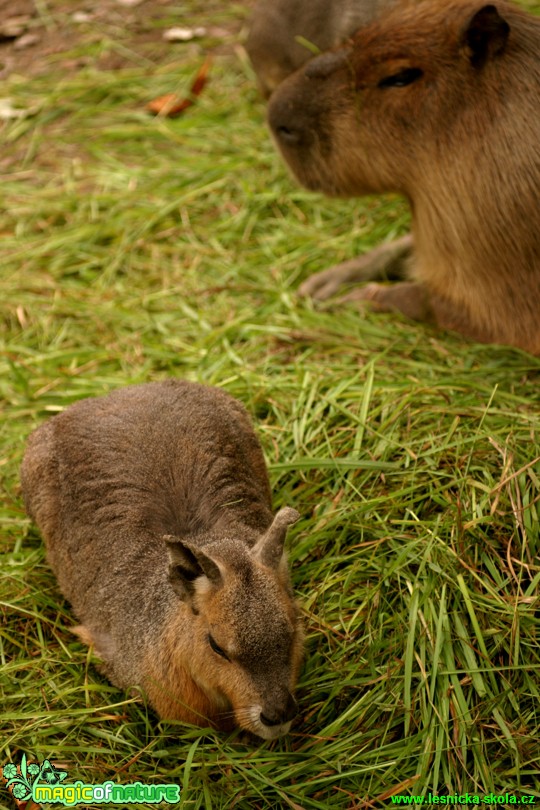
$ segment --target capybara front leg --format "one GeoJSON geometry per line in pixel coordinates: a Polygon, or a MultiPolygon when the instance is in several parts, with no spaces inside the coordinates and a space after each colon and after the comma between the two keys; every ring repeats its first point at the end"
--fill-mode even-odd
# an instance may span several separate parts
{"type": "Polygon", "coordinates": [[[408,234],[403,237],[386,244],[381,245],[368,253],[332,267],[308,278],[299,288],[300,295],[311,297],[320,300],[325,300],[335,294],[342,285],[360,282],[379,280],[399,280],[405,277],[407,263],[411,255],[413,247],[412,235],[408,234]]]}
{"type": "Polygon", "coordinates": [[[341,298],[340,302],[358,301],[367,302],[374,309],[381,312],[400,312],[412,320],[433,322],[434,318],[426,290],[421,284],[413,282],[404,282],[390,285],[383,285],[375,283],[370,283],[359,289],[352,291],[341,298]]]}

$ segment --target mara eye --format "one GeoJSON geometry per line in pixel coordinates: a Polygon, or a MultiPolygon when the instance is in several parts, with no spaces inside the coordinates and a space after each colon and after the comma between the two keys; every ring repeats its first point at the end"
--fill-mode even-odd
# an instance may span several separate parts
{"type": "Polygon", "coordinates": [[[382,88],[391,87],[404,87],[414,82],[423,76],[423,71],[419,68],[408,68],[386,77],[379,81],[378,87],[382,88]]]}
{"type": "Polygon", "coordinates": [[[212,649],[215,653],[223,658],[228,661],[230,660],[228,656],[224,650],[218,645],[210,634],[208,634],[208,641],[212,649]]]}

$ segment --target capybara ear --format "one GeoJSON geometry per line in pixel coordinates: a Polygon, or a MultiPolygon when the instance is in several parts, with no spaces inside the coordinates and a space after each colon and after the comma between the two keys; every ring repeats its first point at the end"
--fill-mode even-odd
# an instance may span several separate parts
{"type": "Polygon", "coordinates": [[[501,54],[505,49],[510,32],[510,26],[500,15],[495,5],[490,4],[484,6],[477,11],[469,22],[463,39],[471,52],[471,62],[474,67],[480,68],[490,59],[501,54]]]}
{"type": "Polygon", "coordinates": [[[333,73],[347,65],[349,59],[353,51],[349,48],[343,48],[338,51],[331,51],[316,57],[309,62],[305,69],[305,76],[311,79],[326,79],[333,73]]]}
{"type": "Polygon", "coordinates": [[[265,533],[258,541],[252,549],[252,555],[264,565],[272,569],[277,569],[281,561],[288,526],[294,523],[300,518],[300,514],[295,510],[289,507],[284,507],[277,512],[271,525],[265,533]]]}
{"type": "Polygon", "coordinates": [[[217,585],[221,584],[222,579],[220,570],[217,564],[200,549],[181,538],[171,535],[166,535],[162,538],[166,544],[169,555],[169,580],[174,590],[182,600],[187,601],[191,598],[194,590],[194,581],[204,575],[212,584],[217,585]]]}

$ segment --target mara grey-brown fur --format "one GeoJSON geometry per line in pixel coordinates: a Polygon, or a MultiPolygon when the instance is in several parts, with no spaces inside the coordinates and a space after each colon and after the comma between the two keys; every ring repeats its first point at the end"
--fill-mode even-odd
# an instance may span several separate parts
{"type": "Polygon", "coordinates": [[[183,381],[171,380],[121,389],[105,397],[80,401],[45,423],[31,435],[22,468],[22,486],[27,509],[45,537],[48,558],[62,590],[82,625],[77,630],[85,642],[93,643],[111,681],[121,687],[142,685],[155,709],[164,718],[229,729],[236,725],[268,740],[287,732],[296,708],[293,694],[302,654],[302,633],[283,550],[287,526],[299,517],[293,509],[284,508],[273,517],[269,483],[262,452],[244,407],[222,390],[183,381]]]}
{"type": "Polygon", "coordinates": [[[297,40],[299,36],[322,52],[339,44],[361,27],[367,24],[383,9],[396,0],[258,0],[250,21],[246,48],[259,82],[262,92],[267,98],[281,82],[313,56],[313,51],[297,40]]]}

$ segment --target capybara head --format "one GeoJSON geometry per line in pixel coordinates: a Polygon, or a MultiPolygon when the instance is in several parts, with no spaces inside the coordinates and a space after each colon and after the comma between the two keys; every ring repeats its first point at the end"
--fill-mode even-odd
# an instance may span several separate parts
{"type": "Polygon", "coordinates": [[[317,57],[288,79],[273,94],[269,109],[269,122],[276,141],[298,179],[308,187],[329,194],[349,196],[387,191],[409,192],[411,187],[421,185],[431,165],[455,159],[456,147],[471,149],[470,139],[477,136],[480,149],[486,127],[497,115],[497,106],[505,86],[500,73],[506,71],[505,58],[519,58],[519,47],[512,39],[512,19],[519,15],[523,27],[531,17],[505,3],[484,4],[475,0],[431,0],[399,7],[357,33],[348,44],[317,57]]]}
{"type": "MultiPolygon", "coordinates": [[[[190,669],[198,685],[208,694],[214,695],[216,704],[221,706],[223,716],[231,712],[239,726],[264,739],[272,739],[288,732],[297,707],[293,694],[302,657],[302,630],[298,611],[293,597],[283,548],[287,526],[298,518],[296,510],[285,508],[277,513],[271,526],[251,548],[238,538],[207,534],[203,545],[185,538],[165,537],[170,557],[169,579],[178,597],[192,609],[192,659],[190,669]]],[[[179,614],[178,633],[182,649],[180,657],[184,656],[185,621],[179,614]]],[[[174,622],[168,636],[169,656],[175,657],[174,622]]]]}

